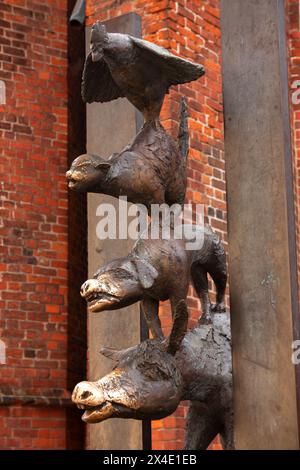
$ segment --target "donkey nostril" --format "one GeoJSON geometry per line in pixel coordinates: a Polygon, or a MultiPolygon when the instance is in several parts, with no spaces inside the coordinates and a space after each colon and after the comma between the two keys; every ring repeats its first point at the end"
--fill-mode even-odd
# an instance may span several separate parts
{"type": "Polygon", "coordinates": [[[87,399],[90,395],[91,397],[92,393],[88,391],[84,391],[81,396],[81,399],[87,399]]]}
{"type": "Polygon", "coordinates": [[[83,297],[84,295],[87,290],[88,285],[86,281],[81,287],[81,288],[80,292],[83,297]]]}

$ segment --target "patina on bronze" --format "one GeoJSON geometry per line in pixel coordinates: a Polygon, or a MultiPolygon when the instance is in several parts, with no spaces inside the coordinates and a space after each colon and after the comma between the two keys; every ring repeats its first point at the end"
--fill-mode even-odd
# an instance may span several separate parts
{"type": "Polygon", "coordinates": [[[174,412],[181,400],[191,400],[187,421],[185,449],[196,450],[205,450],[216,435],[220,434],[224,449],[234,449],[233,431],[232,384],[230,330],[228,314],[215,314],[213,323],[206,325],[200,325],[185,334],[185,323],[182,318],[187,318],[185,302],[181,301],[176,307],[173,333],[168,341],[148,340],[136,346],[120,351],[104,348],[100,352],[116,362],[112,372],[95,382],[81,382],[74,388],[72,400],[79,408],[85,410],[82,419],[88,423],[97,423],[110,418],[145,419],[160,419],[174,412]]]}
{"type": "Polygon", "coordinates": [[[89,279],[82,285],[81,294],[87,301],[90,312],[100,312],[106,310],[116,310],[132,304],[138,301],[142,301],[142,307],[146,320],[154,338],[163,338],[158,312],[160,301],[170,300],[173,317],[175,313],[175,307],[181,300],[186,301],[190,279],[191,277],[202,307],[202,322],[211,322],[211,310],[221,312],[225,310],[224,300],[227,278],[226,255],[223,247],[218,237],[209,226],[201,227],[186,225],[183,232],[187,238],[175,239],[175,231],[171,228],[169,238],[164,238],[162,229],[158,234],[160,239],[151,239],[151,226],[148,227],[147,238],[141,237],[136,243],[128,256],[114,260],[106,264],[96,272],[93,279],[89,279]],[[188,231],[191,235],[196,229],[202,241],[197,249],[187,250],[188,231]],[[212,309],[208,291],[208,272],[212,278],[217,289],[216,304],[212,309]]]}
{"type": "Polygon", "coordinates": [[[83,75],[82,86],[82,96],[84,101],[88,103],[95,102],[107,102],[120,97],[125,97],[143,114],[145,121],[158,119],[165,94],[168,93],[170,86],[188,82],[195,80],[204,74],[204,70],[202,66],[176,56],[165,49],[147,41],[136,38],[126,34],[107,33],[105,26],[98,20],[92,27],[91,38],[91,50],[86,59],[83,75]]]}
{"type": "Polygon", "coordinates": [[[117,197],[126,195],[130,202],[144,204],[150,213],[151,204],[166,204],[171,205],[176,203],[182,205],[184,201],[186,188],[186,161],[188,150],[189,135],[187,125],[187,115],[185,101],[181,99],[181,117],[177,144],[165,131],[159,121],[147,121],[140,131],[130,144],[118,154],[113,154],[108,160],[96,155],[84,154],[75,159],[66,175],[70,189],[82,192],[89,192],[106,194],[117,197]]]}

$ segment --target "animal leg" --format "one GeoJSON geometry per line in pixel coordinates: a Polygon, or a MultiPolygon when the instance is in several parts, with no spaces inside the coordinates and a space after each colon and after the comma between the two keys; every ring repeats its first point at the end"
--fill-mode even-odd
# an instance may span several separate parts
{"type": "Polygon", "coordinates": [[[211,305],[209,297],[208,288],[208,282],[207,273],[205,269],[200,265],[194,265],[191,270],[191,274],[194,287],[200,300],[201,304],[202,312],[202,316],[199,322],[202,324],[209,323],[211,322],[211,305]]]}
{"type": "Polygon", "coordinates": [[[148,327],[152,334],[154,339],[155,338],[162,340],[165,338],[162,331],[161,324],[158,313],[159,305],[159,301],[148,297],[141,302],[141,307],[147,323],[148,327]]]}
{"type": "Polygon", "coordinates": [[[220,432],[221,442],[224,450],[233,450],[235,449],[234,440],[234,432],[233,415],[233,411],[229,411],[224,414],[224,425],[222,431],[220,432]]]}
{"type": "Polygon", "coordinates": [[[168,347],[167,351],[174,356],[179,348],[187,330],[188,320],[188,310],[187,305],[185,300],[182,300],[175,305],[175,308],[173,302],[171,299],[172,311],[173,314],[173,308],[174,308],[173,323],[172,329],[170,334],[168,347]]]}
{"type": "Polygon", "coordinates": [[[216,304],[212,307],[212,311],[216,313],[219,313],[226,312],[225,301],[224,303],[227,280],[227,272],[225,271],[223,272],[215,273],[211,273],[211,275],[216,287],[216,304]]]}
{"type": "Polygon", "coordinates": [[[223,245],[221,244],[220,240],[215,241],[214,254],[210,262],[212,269],[207,269],[212,278],[216,287],[216,303],[213,308],[212,311],[217,313],[221,313],[226,311],[224,300],[227,281],[227,271],[226,256],[223,245]]]}
{"type": "Polygon", "coordinates": [[[184,450],[206,450],[209,445],[218,434],[220,431],[220,423],[209,411],[209,406],[206,405],[199,402],[191,402],[188,413],[186,429],[184,450]]]}

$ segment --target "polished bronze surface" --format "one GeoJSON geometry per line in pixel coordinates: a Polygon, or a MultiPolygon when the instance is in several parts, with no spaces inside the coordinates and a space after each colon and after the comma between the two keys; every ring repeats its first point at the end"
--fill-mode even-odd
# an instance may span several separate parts
{"type": "MultiPolygon", "coordinates": [[[[83,420],[88,423],[96,423],[111,418],[146,419],[160,419],[174,412],[181,400],[191,400],[187,421],[185,448],[190,450],[205,449],[219,432],[224,449],[233,449],[232,375],[229,315],[225,314],[215,314],[213,322],[206,325],[202,324],[185,334],[186,323],[181,321],[184,316],[182,311],[176,317],[173,333],[167,341],[147,340],[136,346],[120,351],[105,348],[101,349],[102,354],[112,359],[115,365],[112,371],[104,377],[94,382],[85,381],[78,384],[73,391],[72,400],[79,408],[84,410],[83,420]]],[[[181,302],[176,305],[176,310],[185,310],[185,303],[181,302]]]]}

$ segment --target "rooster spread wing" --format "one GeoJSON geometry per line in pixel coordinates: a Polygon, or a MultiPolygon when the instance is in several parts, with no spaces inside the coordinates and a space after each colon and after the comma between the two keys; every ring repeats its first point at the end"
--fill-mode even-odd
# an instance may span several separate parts
{"type": "MultiPolygon", "coordinates": [[[[145,69],[146,71],[151,63],[159,72],[157,76],[159,80],[164,79],[167,89],[171,86],[192,81],[197,79],[205,73],[202,65],[199,65],[174,55],[167,50],[150,42],[133,37],[130,37],[132,46],[135,50],[134,58],[141,63],[145,62],[145,69]]],[[[82,95],[83,101],[88,103],[95,102],[108,102],[126,95],[115,82],[112,76],[109,68],[104,58],[94,63],[90,52],[86,59],[82,79],[82,95]]],[[[145,82],[145,88],[149,85],[145,82]]]]}
{"type": "Polygon", "coordinates": [[[156,67],[160,69],[160,73],[165,77],[167,87],[196,80],[205,73],[203,66],[174,55],[167,50],[151,42],[132,37],[132,42],[139,50],[139,58],[141,61],[146,60],[147,64],[151,61],[155,64],[156,67]]]}
{"type": "Polygon", "coordinates": [[[83,72],[81,90],[82,98],[85,103],[100,102],[108,102],[120,97],[124,97],[125,95],[115,82],[107,64],[103,57],[100,61],[94,62],[92,60],[92,55],[90,52],[86,59],[83,72]]]}

